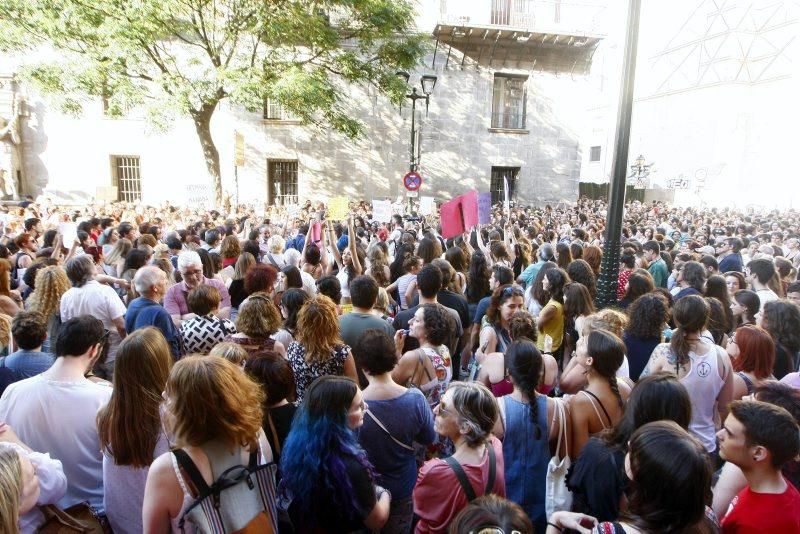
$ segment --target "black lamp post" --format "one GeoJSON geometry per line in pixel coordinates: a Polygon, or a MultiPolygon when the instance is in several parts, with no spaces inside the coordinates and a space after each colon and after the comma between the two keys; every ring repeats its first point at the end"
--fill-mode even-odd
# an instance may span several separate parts
{"type": "MultiPolygon", "coordinates": [[[[419,94],[416,87],[411,87],[411,92],[404,96],[412,101],[411,118],[410,152],[409,165],[409,171],[414,172],[418,170],[419,164],[419,159],[417,155],[416,136],[416,124],[415,109],[417,100],[424,99],[426,108],[426,115],[427,117],[430,97],[435,87],[437,80],[437,76],[425,74],[420,77],[420,84],[423,94],[419,94]]],[[[398,71],[396,75],[408,83],[410,76],[408,72],[402,71],[398,71]]],[[[408,212],[411,213],[412,209],[412,201],[410,195],[408,198],[408,212]]]]}
{"type": "Polygon", "coordinates": [[[629,0],[628,21],[624,53],[623,76],[620,92],[620,103],[617,119],[614,166],[610,186],[604,251],[598,283],[597,303],[598,307],[613,305],[616,301],[616,293],[619,270],[619,261],[627,169],[633,98],[641,0],[629,0]]]}
{"type": "Polygon", "coordinates": [[[633,165],[630,167],[632,172],[629,176],[634,183],[634,189],[645,189],[646,187],[645,180],[650,174],[653,163],[647,164],[645,158],[640,154],[635,161],[633,165]]]}

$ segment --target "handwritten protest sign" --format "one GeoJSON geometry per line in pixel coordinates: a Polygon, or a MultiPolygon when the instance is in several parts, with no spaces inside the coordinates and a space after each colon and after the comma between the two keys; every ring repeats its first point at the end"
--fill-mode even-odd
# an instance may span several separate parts
{"type": "Polygon", "coordinates": [[[392,213],[392,206],[391,201],[385,200],[372,200],[373,213],[373,220],[387,223],[391,221],[392,213]]]}
{"type": "Polygon", "coordinates": [[[420,198],[420,205],[419,210],[420,214],[425,216],[429,215],[433,215],[435,212],[435,204],[434,197],[424,196],[420,198]]]}
{"type": "Polygon", "coordinates": [[[478,224],[489,224],[491,221],[491,192],[483,192],[478,194],[478,224]]]}
{"type": "Polygon", "coordinates": [[[187,184],[185,187],[187,205],[194,207],[208,208],[214,205],[214,196],[211,186],[207,184],[187,184]]]}
{"type": "Polygon", "coordinates": [[[328,203],[328,219],[336,221],[341,221],[347,218],[349,211],[348,197],[332,197],[328,203]]]}

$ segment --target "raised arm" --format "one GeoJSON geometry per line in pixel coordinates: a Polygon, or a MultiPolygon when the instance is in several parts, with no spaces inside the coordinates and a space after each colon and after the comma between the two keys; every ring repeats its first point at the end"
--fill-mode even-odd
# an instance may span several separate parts
{"type": "Polygon", "coordinates": [[[469,231],[462,234],[462,239],[465,244],[465,247],[468,255],[471,257],[474,252],[474,248],[471,245],[470,241],[470,237],[472,230],[469,231]]]}
{"type": "Polygon", "coordinates": [[[514,241],[512,238],[513,234],[513,228],[511,224],[507,223],[505,228],[503,234],[504,243],[506,247],[510,262],[513,264],[515,260],[516,256],[514,241]]]}
{"type": "Polygon", "coordinates": [[[491,259],[490,251],[486,246],[483,240],[480,225],[476,229],[476,236],[479,249],[486,256],[487,260],[491,259]]]}
{"type": "Polygon", "coordinates": [[[357,253],[357,237],[354,228],[353,218],[348,217],[348,244],[351,254],[351,260],[353,264],[355,275],[361,275],[363,271],[357,253]]]}
{"type": "Polygon", "coordinates": [[[328,236],[335,261],[339,269],[343,269],[343,266],[340,253],[338,249],[337,242],[335,234],[333,227],[333,221],[329,221],[328,230],[328,236]]]}

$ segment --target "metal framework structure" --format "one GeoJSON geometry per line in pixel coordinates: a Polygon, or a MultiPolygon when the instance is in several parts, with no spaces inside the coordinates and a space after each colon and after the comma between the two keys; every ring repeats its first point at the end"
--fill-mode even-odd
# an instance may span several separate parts
{"type": "Polygon", "coordinates": [[[795,46],[800,29],[800,0],[701,0],[665,48],[649,60],[658,80],[650,97],[660,96],[705,87],[728,83],[756,84],[790,77],[792,72],[791,47],[795,46]]]}
{"type": "Polygon", "coordinates": [[[113,156],[114,170],[114,184],[117,188],[119,201],[132,202],[141,200],[141,184],[140,161],[139,156],[113,156]]]}

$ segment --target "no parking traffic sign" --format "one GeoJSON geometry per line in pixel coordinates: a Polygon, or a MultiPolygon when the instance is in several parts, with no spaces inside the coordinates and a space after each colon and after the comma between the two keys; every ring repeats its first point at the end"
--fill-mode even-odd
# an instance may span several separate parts
{"type": "Polygon", "coordinates": [[[422,184],[422,178],[420,174],[414,171],[412,171],[405,174],[403,180],[404,187],[409,191],[418,191],[422,184]]]}

